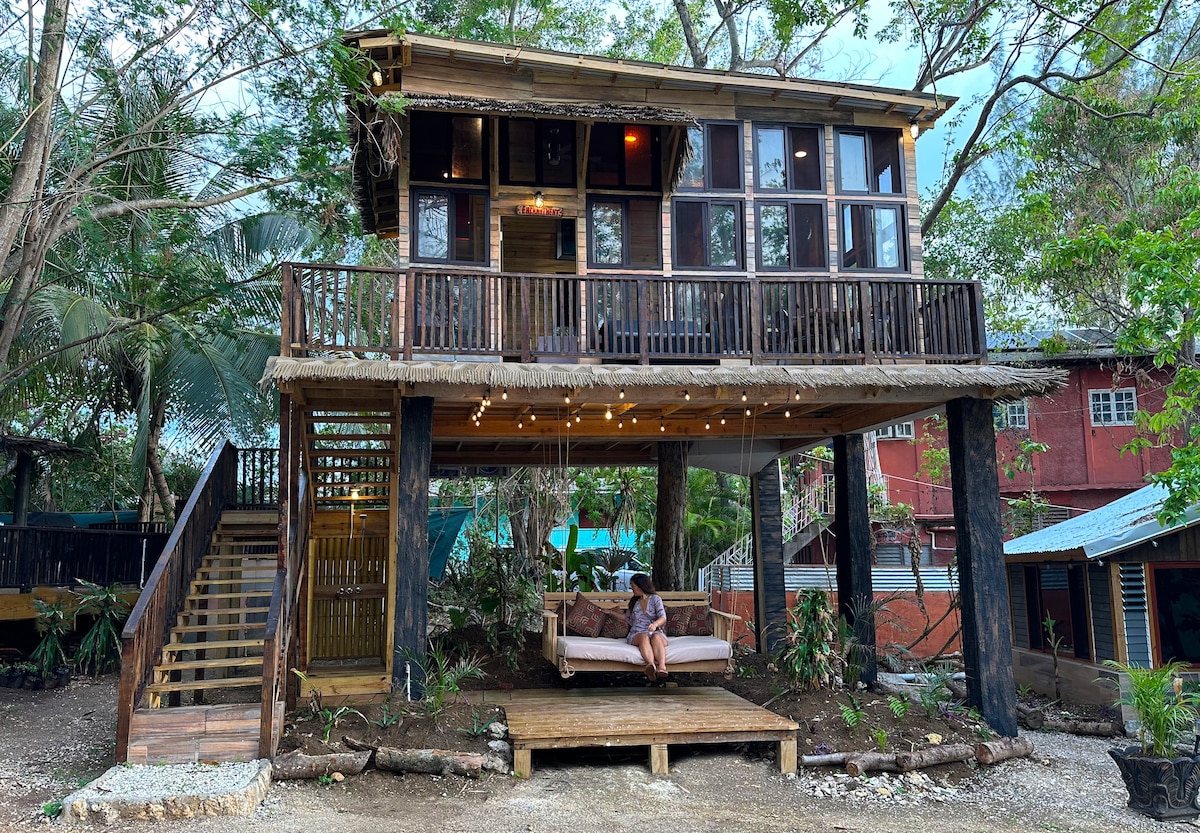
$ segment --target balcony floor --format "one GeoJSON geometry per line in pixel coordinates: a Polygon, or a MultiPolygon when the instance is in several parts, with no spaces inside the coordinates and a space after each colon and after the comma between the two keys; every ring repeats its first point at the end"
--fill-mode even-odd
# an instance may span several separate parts
{"type": "Polygon", "coordinates": [[[655,461],[659,441],[692,440],[694,464],[729,471],[756,471],[753,465],[840,434],[861,432],[939,409],[954,398],[1012,399],[1047,393],[1060,385],[1063,373],[1052,370],[976,365],[810,366],[706,366],[557,365],[484,362],[432,362],[310,358],[277,358],[268,365],[265,376],[309,414],[391,413],[401,395],[434,398],[433,466],[453,466],[646,464],[655,461]],[[471,417],[486,397],[492,402],[477,422],[471,417]]]}

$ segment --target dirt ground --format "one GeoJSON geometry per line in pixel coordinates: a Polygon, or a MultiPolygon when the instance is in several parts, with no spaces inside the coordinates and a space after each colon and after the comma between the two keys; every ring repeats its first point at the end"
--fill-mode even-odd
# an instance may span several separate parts
{"type": "MultiPolygon", "coordinates": [[[[326,787],[313,782],[279,782],[255,817],[154,825],[167,833],[212,833],[335,830],[341,833],[360,831],[608,831],[655,829],[699,831],[893,831],[937,833],[972,831],[1162,831],[1163,827],[1126,809],[1124,787],[1105,751],[1110,741],[1034,732],[1035,757],[982,771],[939,772],[922,788],[893,779],[848,779],[827,769],[808,769],[792,779],[778,774],[772,744],[672,747],[669,776],[651,776],[645,749],[535,752],[533,777],[523,782],[491,773],[478,781],[372,772],[326,787]]],[[[116,679],[110,676],[95,683],[76,679],[69,688],[36,692],[0,689],[0,830],[25,830],[48,823],[41,808],[107,768],[114,752],[116,679]]],[[[839,698],[818,694],[777,696],[756,656],[743,657],[744,673],[728,685],[744,684],[751,698],[778,697],[770,706],[799,719],[813,744],[867,749],[873,742],[865,730],[847,730],[838,715],[839,698]]],[[[482,741],[457,730],[475,722],[472,706],[454,706],[433,726],[413,718],[409,730],[378,731],[378,736],[412,744],[476,749],[482,741]]],[[[930,722],[916,705],[906,726],[889,724],[889,737],[904,741],[931,726],[969,741],[975,732],[952,721],[930,722]]],[[[317,727],[310,723],[292,723],[289,743],[318,751],[309,736],[317,727]]],[[[362,719],[350,716],[333,734],[371,735],[362,719]]],[[[887,706],[872,705],[881,695],[860,697],[870,721],[883,722],[887,706]]],[[[552,684],[555,678],[530,666],[524,685],[552,684]]],[[[631,675],[611,675],[610,684],[638,684],[631,675]]],[[[490,685],[508,681],[492,676],[490,685]]]]}

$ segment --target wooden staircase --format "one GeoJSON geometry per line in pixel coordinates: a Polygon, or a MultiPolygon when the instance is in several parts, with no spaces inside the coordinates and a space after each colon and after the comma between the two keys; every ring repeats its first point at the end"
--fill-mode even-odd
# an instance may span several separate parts
{"type": "Polygon", "coordinates": [[[128,760],[135,763],[248,760],[258,757],[260,741],[264,635],[278,556],[278,511],[227,510],[222,513],[208,547],[196,571],[145,690],[144,707],[136,710],[131,721],[128,760]]]}

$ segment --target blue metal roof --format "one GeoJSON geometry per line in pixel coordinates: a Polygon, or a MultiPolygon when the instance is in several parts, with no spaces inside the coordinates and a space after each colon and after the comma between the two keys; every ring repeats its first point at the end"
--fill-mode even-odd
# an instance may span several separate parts
{"type": "Polygon", "coordinates": [[[1007,542],[1004,546],[1005,556],[1045,554],[1051,556],[1066,554],[1083,555],[1090,559],[1100,558],[1193,525],[1200,522],[1200,503],[1188,509],[1182,521],[1162,527],[1157,516],[1168,494],[1168,490],[1156,485],[1150,485],[1092,511],[1007,542]]]}

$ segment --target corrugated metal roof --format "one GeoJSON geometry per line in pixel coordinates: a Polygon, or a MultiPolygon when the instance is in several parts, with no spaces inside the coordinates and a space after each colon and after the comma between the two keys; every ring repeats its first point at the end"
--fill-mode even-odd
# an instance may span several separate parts
{"type": "MultiPolygon", "coordinates": [[[[789,591],[813,588],[826,590],[831,592],[836,590],[836,570],[834,566],[808,565],[784,565],[785,588],[789,591]]],[[[916,592],[916,582],[910,567],[886,567],[873,566],[872,571],[872,587],[874,592],[916,592]]],[[[739,565],[715,570],[711,587],[726,590],[754,591],[753,566],[739,565]]],[[[956,590],[957,581],[951,577],[945,567],[921,567],[920,571],[923,590],[934,592],[951,592],[956,590]]]]}
{"type": "Polygon", "coordinates": [[[1200,522],[1200,504],[1191,507],[1180,522],[1166,526],[1160,524],[1157,517],[1168,494],[1168,490],[1156,485],[1150,485],[1099,508],[1063,522],[1012,540],[1004,545],[1006,557],[1046,554],[1050,556],[1078,555],[1093,559],[1112,554],[1200,522]]]}

